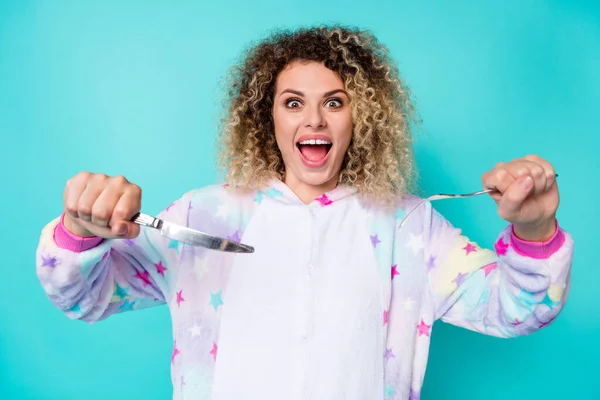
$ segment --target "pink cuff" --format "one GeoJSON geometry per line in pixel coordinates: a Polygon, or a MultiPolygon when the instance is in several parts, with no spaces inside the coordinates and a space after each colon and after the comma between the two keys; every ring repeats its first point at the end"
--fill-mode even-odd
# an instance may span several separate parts
{"type": "Polygon", "coordinates": [[[515,252],[520,255],[537,259],[546,259],[553,255],[557,251],[561,248],[565,241],[564,233],[559,229],[558,222],[556,222],[556,229],[554,235],[548,240],[544,242],[538,242],[528,241],[518,238],[514,231],[514,225],[511,229],[511,244],[515,252]]]}
{"type": "Polygon", "coordinates": [[[61,215],[60,221],[55,228],[54,233],[54,239],[57,245],[61,248],[75,252],[82,252],[93,248],[99,245],[103,240],[103,238],[97,237],[81,237],[72,233],[65,227],[63,221],[65,214],[61,215]]]}

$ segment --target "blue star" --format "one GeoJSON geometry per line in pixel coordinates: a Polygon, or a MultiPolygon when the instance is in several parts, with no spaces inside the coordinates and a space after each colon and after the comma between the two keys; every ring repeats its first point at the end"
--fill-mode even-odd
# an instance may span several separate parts
{"type": "Polygon", "coordinates": [[[406,213],[404,209],[396,209],[395,216],[396,219],[403,219],[406,215],[406,213]]]}
{"type": "Polygon", "coordinates": [[[384,396],[387,398],[391,398],[394,394],[394,390],[392,386],[391,385],[387,385],[384,390],[384,396]]]}
{"type": "Polygon", "coordinates": [[[119,306],[120,311],[123,312],[127,311],[131,311],[133,310],[133,306],[135,302],[136,301],[133,301],[125,300],[121,306],[119,306]]]}
{"type": "Polygon", "coordinates": [[[254,200],[255,203],[256,201],[260,205],[263,199],[263,192],[261,191],[257,191],[256,196],[254,200]]]}
{"type": "Polygon", "coordinates": [[[517,296],[520,301],[531,311],[533,310],[534,306],[538,304],[538,302],[535,298],[535,293],[529,292],[523,289],[521,289],[519,295],[517,296]]]}
{"type": "Polygon", "coordinates": [[[223,303],[221,296],[222,295],[222,291],[218,291],[220,292],[214,293],[216,294],[210,293],[211,300],[210,298],[210,303],[213,307],[215,311],[217,311],[219,306],[224,304],[223,303]]]}
{"type": "Polygon", "coordinates": [[[543,304],[547,306],[551,309],[559,303],[554,301],[549,297],[548,293],[546,293],[546,295],[543,300],[541,304],[543,304]]]}
{"type": "Polygon", "coordinates": [[[79,303],[76,304],[68,310],[74,313],[78,313],[81,312],[80,306],[79,303]]]}
{"type": "Polygon", "coordinates": [[[181,243],[175,240],[171,239],[168,246],[169,249],[174,249],[179,255],[179,244],[181,243]]]}
{"type": "Polygon", "coordinates": [[[479,307],[488,303],[490,293],[489,290],[486,290],[481,296],[476,306],[477,307],[479,307]]]}
{"type": "Polygon", "coordinates": [[[122,300],[126,298],[128,296],[128,292],[129,288],[123,288],[116,284],[116,288],[114,294],[115,296],[119,296],[120,300],[122,300]]]}
{"type": "Polygon", "coordinates": [[[283,195],[282,194],[282,192],[274,188],[270,188],[264,193],[271,197],[275,197],[283,195]]]}

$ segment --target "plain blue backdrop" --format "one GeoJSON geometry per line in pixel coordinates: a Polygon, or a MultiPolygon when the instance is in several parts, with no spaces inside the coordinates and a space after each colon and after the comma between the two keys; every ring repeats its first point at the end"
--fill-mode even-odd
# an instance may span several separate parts
{"type": "MultiPolygon", "coordinates": [[[[82,169],[124,175],[144,189],[144,211],[154,214],[191,188],[220,181],[214,166],[219,80],[246,45],[263,37],[272,28],[335,22],[371,29],[390,49],[414,95],[423,123],[418,127],[415,148],[420,170],[421,194],[478,191],[481,174],[497,163],[534,152],[552,161],[560,175],[561,205],[558,216],[562,226],[575,236],[575,250],[571,294],[566,309],[552,326],[532,336],[509,340],[495,339],[442,324],[436,325],[422,399],[599,399],[600,335],[598,243],[600,169],[596,162],[600,148],[600,7],[598,1],[410,1],[347,2],[254,0],[204,3],[199,1],[52,1],[0,0],[0,204],[2,211],[0,279],[0,399],[168,399],[171,395],[170,375],[171,329],[166,306],[120,315],[94,325],[69,320],[50,304],[35,277],[35,251],[41,228],[62,211],[62,190],[67,179],[82,169]]],[[[484,197],[437,203],[437,207],[479,245],[490,246],[504,223],[497,215],[493,201],[484,197]]]]}

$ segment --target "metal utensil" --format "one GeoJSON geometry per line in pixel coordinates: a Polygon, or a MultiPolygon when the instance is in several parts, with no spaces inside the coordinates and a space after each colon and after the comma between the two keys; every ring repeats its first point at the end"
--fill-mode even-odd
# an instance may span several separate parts
{"type": "MultiPolygon", "coordinates": [[[[464,198],[478,196],[480,195],[498,191],[497,189],[493,188],[490,188],[479,191],[470,193],[462,194],[437,194],[433,195],[421,200],[411,211],[407,213],[399,225],[398,228],[402,227],[406,221],[410,214],[411,214],[417,209],[424,203],[428,201],[432,201],[445,199],[458,198],[464,198]]],[[[555,174],[555,177],[558,177],[558,174],[555,174]]]]}
{"type": "Polygon", "coordinates": [[[254,248],[248,245],[240,243],[227,239],[216,236],[210,235],[206,233],[173,223],[142,213],[138,213],[132,218],[132,222],[144,226],[156,229],[164,236],[175,240],[181,242],[196,246],[201,246],[209,249],[228,252],[239,253],[254,253],[254,248]]]}

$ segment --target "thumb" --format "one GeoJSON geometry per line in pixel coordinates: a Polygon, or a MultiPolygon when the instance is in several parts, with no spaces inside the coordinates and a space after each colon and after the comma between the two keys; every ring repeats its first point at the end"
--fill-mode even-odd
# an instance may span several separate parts
{"type": "Polygon", "coordinates": [[[114,235],[120,238],[132,239],[138,236],[140,231],[140,227],[139,225],[129,221],[121,221],[112,226],[111,230],[114,235]]]}
{"type": "Polygon", "coordinates": [[[533,179],[529,176],[522,176],[512,183],[503,194],[499,201],[499,213],[502,218],[507,219],[511,219],[518,215],[520,212],[522,204],[531,192],[533,187],[533,179]]]}

